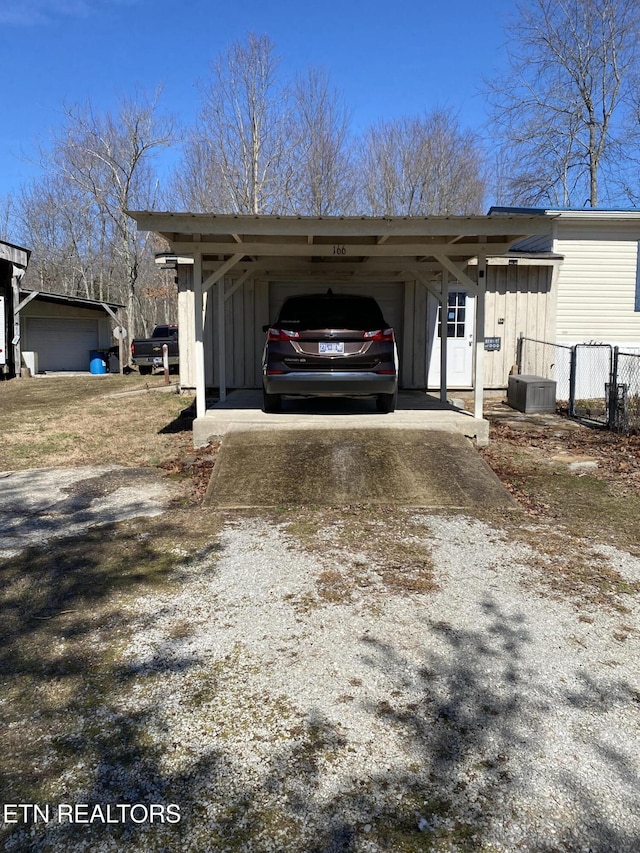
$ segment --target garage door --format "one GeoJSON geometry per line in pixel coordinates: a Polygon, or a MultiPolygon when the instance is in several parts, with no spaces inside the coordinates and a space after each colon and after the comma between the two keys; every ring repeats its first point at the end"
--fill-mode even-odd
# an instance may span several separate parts
{"type": "Polygon", "coordinates": [[[35,351],[38,355],[38,370],[47,371],[64,370],[89,371],[90,351],[98,347],[98,320],[70,319],[27,318],[26,325],[26,339],[23,343],[23,351],[35,351]]]}
{"type": "Polygon", "coordinates": [[[398,345],[398,351],[402,353],[402,339],[404,308],[404,285],[399,283],[381,283],[366,285],[343,283],[321,285],[317,283],[303,284],[291,282],[271,282],[269,292],[269,317],[271,321],[275,319],[281,306],[286,298],[294,295],[326,292],[329,286],[336,293],[371,296],[376,299],[381,308],[385,319],[394,329],[398,345]]]}

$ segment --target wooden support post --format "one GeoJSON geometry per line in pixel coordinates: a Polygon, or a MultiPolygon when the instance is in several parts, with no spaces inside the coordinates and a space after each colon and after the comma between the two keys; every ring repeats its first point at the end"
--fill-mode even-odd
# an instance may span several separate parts
{"type": "Polygon", "coordinates": [[[440,350],[440,399],[441,403],[446,404],[447,400],[448,347],[448,289],[449,281],[447,268],[443,268],[442,276],[440,309],[441,325],[440,350]]]}
{"type": "Polygon", "coordinates": [[[168,346],[165,342],[162,347],[163,367],[164,375],[164,379],[165,385],[170,385],[169,371],[168,350],[168,346]]]}
{"type": "Polygon", "coordinates": [[[484,359],[485,353],[484,349],[485,315],[486,275],[486,252],[482,251],[478,257],[478,276],[476,300],[475,334],[476,344],[474,371],[474,417],[481,420],[483,416],[484,382],[484,359]]]}
{"type": "Polygon", "coordinates": [[[196,416],[200,418],[206,415],[206,395],[204,349],[204,330],[203,307],[202,276],[202,252],[197,252],[194,257],[193,277],[194,297],[195,365],[196,389],[196,416]]]}
{"type": "Polygon", "coordinates": [[[218,369],[219,399],[221,402],[226,400],[226,353],[225,330],[225,278],[223,277],[217,282],[215,286],[218,290],[217,308],[218,342],[218,369]]]}

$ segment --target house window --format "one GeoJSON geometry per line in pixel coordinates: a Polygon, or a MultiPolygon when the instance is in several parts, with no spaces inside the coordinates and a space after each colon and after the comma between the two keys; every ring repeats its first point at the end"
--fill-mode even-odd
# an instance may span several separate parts
{"type": "MultiPolygon", "coordinates": [[[[466,298],[467,294],[462,290],[457,292],[452,292],[448,294],[447,316],[447,336],[450,338],[465,336],[465,320],[466,298]]],[[[442,337],[442,306],[439,306],[438,317],[438,337],[442,337]]]]}

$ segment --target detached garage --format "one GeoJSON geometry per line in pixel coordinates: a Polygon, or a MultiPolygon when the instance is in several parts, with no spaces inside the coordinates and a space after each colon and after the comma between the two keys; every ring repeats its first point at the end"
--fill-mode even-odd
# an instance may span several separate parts
{"type": "Polygon", "coordinates": [[[113,345],[112,328],[117,325],[116,312],[120,306],[75,297],[21,290],[20,317],[22,355],[27,352],[36,352],[39,372],[56,371],[89,371],[90,351],[107,349],[113,345]],[[35,292],[35,297],[24,303],[35,292]]]}
{"type": "Polygon", "coordinates": [[[29,351],[37,352],[40,371],[87,370],[88,352],[99,348],[100,332],[100,321],[96,320],[26,317],[24,341],[29,351]]]}
{"type": "Polygon", "coordinates": [[[57,371],[89,371],[91,350],[108,350],[113,344],[112,329],[119,324],[117,313],[123,306],[119,304],[23,288],[21,283],[27,268],[30,254],[28,250],[0,241],[0,369],[5,376],[19,376],[22,367],[27,366],[38,372],[57,371]]]}

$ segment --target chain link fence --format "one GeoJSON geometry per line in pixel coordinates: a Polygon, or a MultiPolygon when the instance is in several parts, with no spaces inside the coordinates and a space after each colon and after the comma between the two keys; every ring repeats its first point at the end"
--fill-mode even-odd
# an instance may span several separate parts
{"type": "Polygon", "coordinates": [[[615,380],[614,393],[612,393],[613,423],[613,428],[623,432],[640,432],[640,354],[616,351],[614,355],[614,372],[615,380]]]}
{"type": "Polygon", "coordinates": [[[570,415],[576,418],[595,422],[604,425],[609,425],[609,404],[612,385],[615,381],[613,374],[613,347],[605,344],[578,344],[571,348],[573,361],[571,381],[569,411],[570,415]]]}
{"type": "Polygon", "coordinates": [[[572,347],[528,338],[520,337],[517,363],[519,374],[539,376],[556,382],[556,400],[568,404],[570,396],[570,385],[572,354],[572,347]]]}
{"type": "Polygon", "coordinates": [[[570,346],[532,339],[521,336],[518,343],[518,356],[517,361],[519,374],[539,376],[556,382],[556,399],[561,407],[565,406],[572,417],[597,423],[622,432],[640,432],[640,352],[621,352],[620,348],[605,344],[581,344],[570,346]]]}

